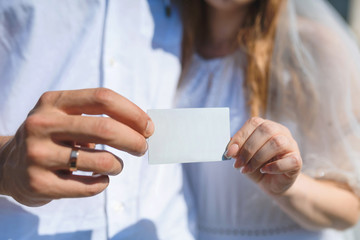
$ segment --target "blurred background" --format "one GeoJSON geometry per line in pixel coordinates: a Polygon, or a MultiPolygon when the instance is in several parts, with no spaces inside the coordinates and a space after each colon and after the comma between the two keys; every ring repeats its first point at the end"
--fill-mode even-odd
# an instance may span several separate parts
{"type": "Polygon", "coordinates": [[[360,36],[360,0],[328,0],[338,11],[341,15],[349,24],[353,30],[359,42],[360,36]]]}

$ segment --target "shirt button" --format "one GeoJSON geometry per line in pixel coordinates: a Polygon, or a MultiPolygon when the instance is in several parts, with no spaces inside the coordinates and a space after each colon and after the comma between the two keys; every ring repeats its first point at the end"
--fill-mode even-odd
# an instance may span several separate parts
{"type": "Polygon", "coordinates": [[[125,208],[125,206],[123,202],[114,202],[113,205],[113,209],[117,212],[123,212],[125,208]]]}
{"type": "Polygon", "coordinates": [[[117,63],[115,59],[114,58],[110,58],[109,63],[111,67],[117,66],[116,65],[117,63]]]}

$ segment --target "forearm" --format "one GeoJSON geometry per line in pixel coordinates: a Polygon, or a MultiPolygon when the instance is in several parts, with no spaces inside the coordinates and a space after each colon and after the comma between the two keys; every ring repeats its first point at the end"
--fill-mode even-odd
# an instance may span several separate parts
{"type": "Polygon", "coordinates": [[[292,187],[286,192],[283,195],[274,197],[282,209],[286,212],[297,222],[306,229],[313,230],[319,230],[325,228],[345,229],[355,224],[358,220],[360,207],[358,197],[348,189],[338,186],[333,183],[324,181],[316,180],[301,173],[292,187]]]}

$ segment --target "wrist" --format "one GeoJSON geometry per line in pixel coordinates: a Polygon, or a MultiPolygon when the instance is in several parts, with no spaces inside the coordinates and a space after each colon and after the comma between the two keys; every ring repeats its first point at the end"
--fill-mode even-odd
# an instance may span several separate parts
{"type": "Polygon", "coordinates": [[[283,192],[279,194],[272,195],[272,197],[279,200],[282,199],[289,199],[298,196],[302,191],[302,187],[306,184],[305,182],[306,178],[304,174],[300,173],[297,177],[292,185],[287,189],[283,192]]]}
{"type": "Polygon", "coordinates": [[[0,137],[0,195],[7,195],[6,193],[4,179],[5,174],[4,173],[5,169],[5,165],[7,161],[11,146],[10,147],[10,143],[12,138],[11,136],[8,136],[4,137],[0,137]]]}
{"type": "Polygon", "coordinates": [[[8,142],[9,142],[12,137],[13,136],[0,136],[0,149],[8,142]]]}

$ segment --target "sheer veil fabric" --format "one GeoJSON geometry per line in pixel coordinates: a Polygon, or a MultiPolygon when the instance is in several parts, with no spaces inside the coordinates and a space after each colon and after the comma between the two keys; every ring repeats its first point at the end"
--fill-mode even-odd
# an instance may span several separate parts
{"type": "MultiPolygon", "coordinates": [[[[325,0],[287,0],[281,12],[275,39],[275,44],[270,69],[269,97],[266,117],[283,124],[290,128],[300,147],[304,163],[303,172],[317,179],[329,179],[348,184],[360,198],[360,52],[354,37],[345,22],[325,0]]],[[[350,235],[348,239],[356,239],[350,235]]],[[[360,228],[356,227],[358,233],[360,228]]]]}
{"type": "Polygon", "coordinates": [[[360,195],[360,55],[358,46],[346,24],[329,4],[322,0],[288,0],[286,5],[284,5],[280,17],[270,69],[270,76],[267,118],[280,122],[290,128],[300,147],[304,164],[304,173],[316,178],[334,180],[348,184],[359,197],[360,195]]]}

